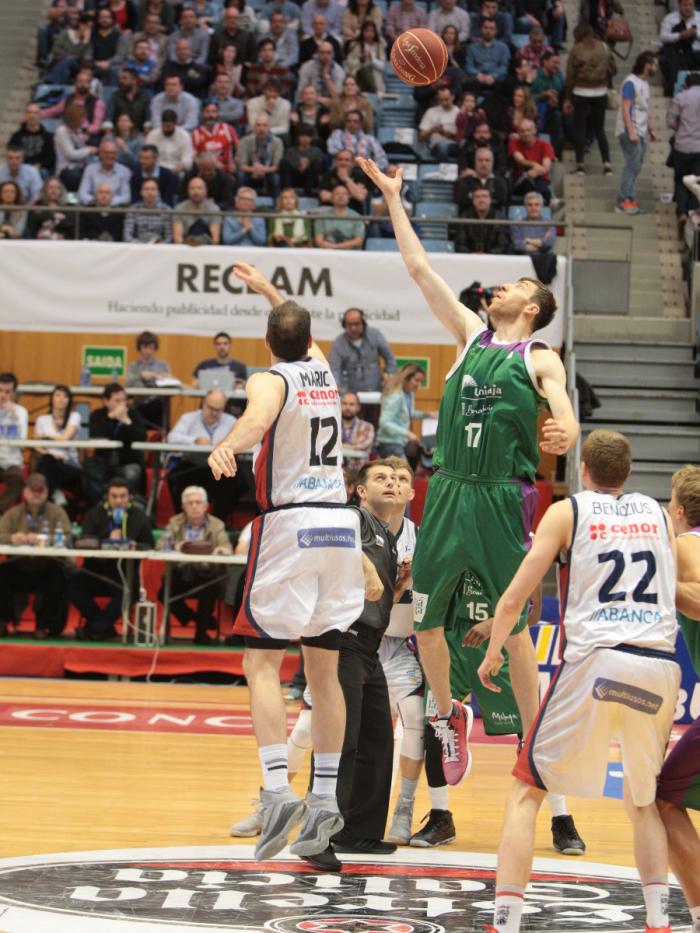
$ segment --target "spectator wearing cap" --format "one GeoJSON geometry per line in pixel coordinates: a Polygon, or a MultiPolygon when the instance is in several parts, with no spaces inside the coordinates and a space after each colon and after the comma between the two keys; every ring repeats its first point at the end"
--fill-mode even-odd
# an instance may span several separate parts
{"type": "Polygon", "coordinates": [[[285,137],[289,134],[291,105],[289,101],[280,95],[280,86],[276,79],[271,78],[264,83],[261,94],[248,100],[246,104],[247,118],[248,125],[254,125],[257,116],[264,113],[268,116],[270,127],[270,132],[279,137],[285,137]]]}
{"type": "Polygon", "coordinates": [[[150,113],[150,96],[147,91],[140,87],[137,73],[132,67],[124,66],[119,70],[118,87],[110,100],[109,115],[111,122],[115,123],[122,113],[128,114],[135,127],[142,133],[150,113]]]}
{"type": "Polygon", "coordinates": [[[84,171],[78,191],[78,198],[81,204],[86,205],[94,204],[96,200],[96,192],[99,185],[110,185],[112,193],[112,206],[123,206],[131,203],[131,192],[130,185],[131,171],[116,161],[117,151],[115,143],[105,138],[101,143],[98,150],[98,161],[87,165],[84,171]]]}
{"type": "Polygon", "coordinates": [[[509,141],[508,150],[513,169],[514,184],[513,189],[516,194],[523,195],[530,191],[538,191],[548,204],[551,197],[551,182],[550,175],[551,167],[556,158],[550,142],[537,138],[534,121],[523,119],[520,124],[517,138],[509,141]]]}
{"type": "Polygon", "coordinates": [[[212,101],[206,101],[201,110],[202,124],[192,132],[193,149],[196,154],[208,153],[214,155],[220,168],[228,172],[233,170],[235,152],[239,143],[238,135],[231,125],[220,120],[218,103],[212,101]]]}
{"type": "Polygon", "coordinates": [[[32,205],[39,196],[42,186],[41,174],[37,168],[24,162],[24,152],[22,148],[16,145],[12,145],[7,148],[4,162],[0,166],[0,184],[7,182],[14,182],[19,188],[22,194],[22,200],[25,205],[32,205]]]}
{"type": "Polygon", "coordinates": [[[313,145],[313,141],[315,134],[314,128],[307,125],[300,125],[296,133],[296,145],[287,148],[280,164],[280,177],[282,187],[300,188],[307,197],[318,193],[320,175],[323,164],[323,153],[318,147],[313,145]]]}
{"type": "MultiPolygon", "coordinates": [[[[267,242],[267,231],[265,218],[249,216],[226,216],[223,225],[222,240],[225,245],[248,246],[265,246],[267,242]]],[[[238,189],[233,210],[251,212],[255,211],[257,196],[255,190],[249,187],[243,186],[238,189]]]]}
{"type": "Polygon", "coordinates": [[[157,180],[153,178],[147,178],[141,183],[140,198],[133,206],[140,210],[127,213],[124,226],[124,242],[155,243],[172,243],[172,220],[169,214],[171,207],[161,199],[157,180]]]}
{"type": "Polygon", "coordinates": [[[240,182],[266,195],[276,196],[279,189],[279,166],[284,150],[282,141],[271,133],[269,119],[266,114],[262,113],[255,118],[252,132],[243,137],[236,155],[236,162],[239,170],[240,182]]]}
{"type": "Polygon", "coordinates": [[[329,355],[329,365],[339,389],[343,392],[374,392],[381,391],[387,376],[395,372],[397,368],[395,356],[387,340],[379,329],[369,326],[361,309],[352,307],[345,311],[342,318],[342,332],[332,343],[329,355]]]}
{"type": "Polygon", "coordinates": [[[209,70],[208,66],[198,63],[193,57],[189,40],[183,37],[178,39],[175,45],[174,56],[168,59],[164,65],[161,73],[163,81],[169,76],[176,75],[181,79],[184,91],[201,100],[205,95],[209,82],[209,70]]]}
{"type": "Polygon", "coordinates": [[[197,65],[203,66],[207,64],[210,42],[210,33],[198,25],[195,11],[188,7],[182,7],[179,19],[179,26],[171,35],[169,40],[167,58],[176,61],[177,55],[176,47],[179,40],[183,39],[188,42],[188,49],[194,61],[197,65]]]}
{"type": "MultiPolygon", "coordinates": [[[[22,557],[0,563],[0,635],[6,635],[8,625],[17,623],[17,599],[31,593],[35,595],[34,610],[36,621],[35,638],[60,637],[66,623],[68,611],[67,586],[67,569],[64,560],[49,557],[51,552],[47,550],[47,557],[22,557]]],[[[24,546],[49,547],[55,542],[58,529],[70,541],[71,522],[63,508],[48,500],[49,488],[45,477],[40,473],[31,473],[22,492],[22,502],[6,511],[0,519],[0,543],[24,546]]]]}
{"type": "Polygon", "coordinates": [[[207,191],[207,196],[222,210],[230,210],[233,204],[235,188],[233,176],[221,168],[214,153],[204,152],[197,156],[192,170],[185,175],[181,187],[182,196],[188,191],[189,181],[193,178],[199,178],[204,181],[207,191]]]}
{"type": "Polygon", "coordinates": [[[27,437],[28,423],[28,411],[14,400],[17,387],[17,379],[13,372],[2,372],[0,376],[0,481],[6,486],[0,493],[0,513],[4,512],[9,506],[16,501],[22,488],[22,476],[23,452],[21,448],[7,446],[2,443],[3,439],[19,440],[27,437]]]}
{"type": "Polygon", "coordinates": [[[273,10],[270,15],[267,37],[274,41],[276,51],[277,61],[280,66],[293,69],[299,64],[299,42],[296,29],[291,26],[283,12],[278,10],[273,10]]]}
{"type": "Polygon", "coordinates": [[[191,170],[194,154],[190,132],[176,125],[177,117],[175,110],[166,109],[162,113],[162,122],[160,127],[152,129],[146,137],[146,146],[142,147],[142,151],[150,145],[158,151],[158,161],[160,166],[178,174],[191,170]]]}
{"type": "Polygon", "coordinates": [[[20,149],[23,153],[24,164],[45,172],[53,173],[55,165],[55,151],[53,137],[41,124],[41,111],[37,103],[30,103],[25,107],[24,119],[20,126],[9,139],[8,148],[16,150],[20,149]]]}
{"type": "Polygon", "coordinates": [[[366,159],[373,159],[380,169],[384,170],[388,164],[388,159],[383,148],[375,136],[364,131],[362,113],[358,110],[348,110],[345,115],[344,128],[333,130],[329,137],[327,148],[328,154],[335,155],[342,150],[348,150],[355,157],[359,156],[366,159]]]}
{"type": "Polygon", "coordinates": [[[139,155],[139,163],[135,168],[130,179],[132,203],[136,201],[142,193],[142,186],[145,181],[154,181],[157,186],[159,197],[166,205],[173,207],[177,200],[178,178],[175,172],[159,164],[159,153],[157,147],[150,144],[142,146],[139,155]]]}
{"type": "Polygon", "coordinates": [[[198,177],[194,177],[189,180],[187,188],[188,198],[178,204],[174,211],[173,222],[173,241],[178,244],[187,243],[191,245],[198,245],[207,244],[218,245],[221,237],[221,225],[220,210],[215,201],[207,197],[207,189],[205,181],[198,177]]]}
{"type": "Polygon", "coordinates": [[[277,60],[276,50],[274,41],[269,38],[264,38],[258,43],[257,60],[249,65],[246,70],[245,79],[246,90],[249,98],[254,98],[261,94],[264,86],[270,79],[274,79],[277,83],[280,95],[286,99],[290,98],[293,85],[293,80],[289,68],[280,64],[277,60]]]}
{"type": "Polygon", "coordinates": [[[151,121],[154,128],[160,128],[162,120],[162,114],[166,110],[175,112],[177,125],[190,132],[198,126],[200,103],[196,97],[184,91],[182,80],[179,76],[174,74],[167,77],[164,82],[164,90],[153,98],[151,105],[151,121]]]}

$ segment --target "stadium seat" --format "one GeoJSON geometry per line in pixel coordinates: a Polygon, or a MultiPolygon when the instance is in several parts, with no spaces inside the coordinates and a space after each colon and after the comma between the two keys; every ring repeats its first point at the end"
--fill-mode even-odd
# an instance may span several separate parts
{"type": "Polygon", "coordinates": [[[312,197],[300,196],[298,199],[298,204],[299,210],[306,211],[314,211],[319,209],[320,205],[318,198],[312,197]]]}
{"type": "Polygon", "coordinates": [[[395,239],[391,238],[373,237],[368,237],[365,242],[365,251],[382,252],[386,251],[393,252],[398,252],[398,245],[395,239]]]}
{"type": "Polygon", "coordinates": [[[442,172],[437,164],[424,164],[420,166],[418,177],[421,201],[439,201],[449,203],[453,201],[453,193],[454,179],[450,179],[442,172]]]}
{"type": "Polygon", "coordinates": [[[446,239],[425,239],[421,237],[421,244],[427,252],[445,252],[454,253],[454,243],[446,239]]]}
{"type": "Polygon", "coordinates": [[[271,211],[275,210],[275,199],[269,196],[258,195],[256,201],[256,209],[263,211],[271,211]]]}
{"type": "Polygon", "coordinates": [[[516,33],[512,37],[511,41],[513,46],[517,49],[523,48],[529,44],[529,35],[516,33]]]}
{"type": "Polygon", "coordinates": [[[380,126],[377,133],[378,138],[388,156],[407,162],[416,162],[420,158],[417,149],[418,142],[416,129],[411,127],[380,126]]]}
{"type": "MultiPolygon", "coordinates": [[[[511,205],[508,209],[508,220],[526,220],[527,218],[525,205],[511,205]]],[[[543,206],[541,215],[543,220],[551,220],[552,215],[551,208],[547,206],[543,206]]]]}
{"type": "Polygon", "coordinates": [[[457,205],[453,203],[447,203],[436,201],[428,201],[422,200],[416,204],[413,219],[420,224],[421,240],[432,239],[443,241],[447,239],[447,223],[425,223],[425,219],[442,219],[447,220],[457,216],[457,205]]]}

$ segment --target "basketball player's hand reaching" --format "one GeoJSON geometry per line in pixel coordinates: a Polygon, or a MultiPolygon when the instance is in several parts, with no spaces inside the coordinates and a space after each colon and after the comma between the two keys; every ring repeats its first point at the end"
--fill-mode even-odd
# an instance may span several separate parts
{"type": "Polygon", "coordinates": [[[482,685],[493,692],[500,693],[502,689],[494,683],[491,678],[498,675],[504,662],[504,657],[501,651],[494,652],[489,648],[483,661],[479,667],[477,673],[482,685]]]}
{"type": "Polygon", "coordinates": [[[569,441],[566,431],[561,422],[553,418],[549,418],[544,423],[542,427],[542,439],[540,443],[540,449],[545,453],[560,455],[567,452],[569,445],[569,441]]]}
{"type": "Polygon", "coordinates": [[[391,177],[380,170],[374,161],[366,159],[360,157],[356,157],[356,162],[374,184],[382,193],[387,200],[395,196],[400,195],[403,182],[403,172],[401,168],[398,169],[393,177],[391,177]]]}
{"type": "Polygon", "coordinates": [[[489,639],[492,631],[494,621],[493,616],[483,621],[478,622],[469,629],[462,642],[462,646],[476,648],[489,639]]]}
{"type": "Polygon", "coordinates": [[[236,261],[233,266],[234,274],[251,289],[259,294],[266,286],[270,284],[267,278],[253,266],[247,263],[240,261],[236,261]]]}
{"type": "Polygon", "coordinates": [[[216,481],[223,477],[234,477],[237,472],[237,466],[234,453],[229,448],[220,445],[210,454],[207,461],[216,481]]]}

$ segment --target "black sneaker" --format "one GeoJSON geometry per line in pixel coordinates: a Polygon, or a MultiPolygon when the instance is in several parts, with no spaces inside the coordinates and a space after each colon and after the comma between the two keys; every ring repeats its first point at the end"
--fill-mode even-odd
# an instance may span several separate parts
{"type": "Polygon", "coordinates": [[[554,849],[562,854],[572,856],[582,856],[586,850],[585,844],[577,832],[574,822],[573,817],[569,815],[565,815],[552,818],[551,829],[554,849]]]}
{"type": "Polygon", "coordinates": [[[355,837],[345,829],[343,829],[332,837],[332,841],[334,850],[343,853],[353,853],[367,855],[385,855],[394,853],[398,847],[395,844],[374,839],[360,838],[355,837]]]}
{"type": "Polygon", "coordinates": [[[342,864],[335,854],[332,845],[329,844],[326,849],[316,854],[301,856],[302,860],[315,869],[328,872],[340,872],[342,869],[342,864]]]}
{"type": "Polygon", "coordinates": [[[456,831],[451,811],[431,809],[421,822],[428,820],[427,824],[410,838],[409,845],[416,847],[433,847],[454,842],[456,838],[456,831]]]}

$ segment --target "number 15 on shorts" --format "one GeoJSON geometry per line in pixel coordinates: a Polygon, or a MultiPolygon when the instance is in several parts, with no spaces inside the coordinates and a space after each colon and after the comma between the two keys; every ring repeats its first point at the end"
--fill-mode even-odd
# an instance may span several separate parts
{"type": "Polygon", "coordinates": [[[478,422],[471,422],[465,425],[465,430],[467,438],[467,446],[471,448],[476,448],[478,445],[480,440],[482,429],[482,423],[478,422]]]}

